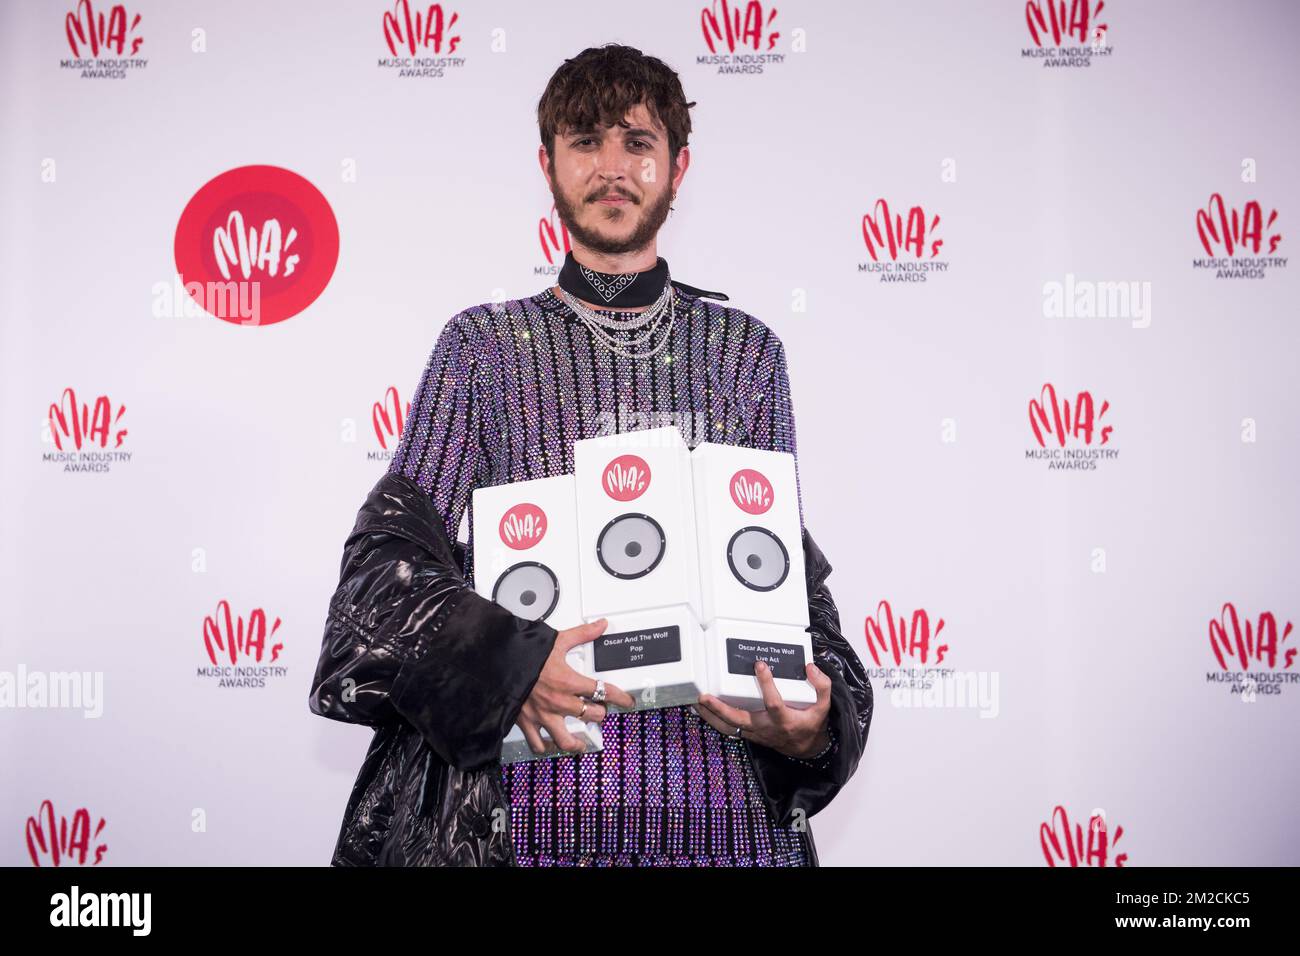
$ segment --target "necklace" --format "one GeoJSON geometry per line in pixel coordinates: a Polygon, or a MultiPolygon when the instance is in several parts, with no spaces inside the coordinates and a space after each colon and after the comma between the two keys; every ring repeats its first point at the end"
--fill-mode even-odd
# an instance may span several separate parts
{"type": "Polygon", "coordinates": [[[654,268],[639,272],[607,274],[599,272],[579,263],[569,250],[558,277],[559,295],[602,346],[610,352],[633,359],[648,358],[658,353],[668,341],[675,318],[676,297],[665,258],[658,257],[654,268]],[[649,305],[644,311],[626,319],[617,319],[604,315],[582,302],[578,296],[607,303],[621,297],[623,306],[649,305]],[[634,349],[651,341],[662,325],[666,313],[668,317],[667,329],[657,346],[638,350],[634,349]],[[623,341],[612,331],[636,331],[647,330],[638,337],[623,341]]]}
{"type": "Polygon", "coordinates": [[[603,316],[580,301],[561,286],[560,298],[568,305],[601,345],[611,352],[632,359],[650,358],[657,354],[670,339],[672,328],[675,322],[676,298],[671,283],[667,283],[655,304],[632,320],[622,321],[603,316]],[[637,329],[650,326],[643,335],[627,341],[626,345],[635,347],[652,339],[663,323],[665,305],[668,306],[668,321],[663,337],[657,345],[647,350],[637,351],[630,350],[606,329],[637,329]]]}

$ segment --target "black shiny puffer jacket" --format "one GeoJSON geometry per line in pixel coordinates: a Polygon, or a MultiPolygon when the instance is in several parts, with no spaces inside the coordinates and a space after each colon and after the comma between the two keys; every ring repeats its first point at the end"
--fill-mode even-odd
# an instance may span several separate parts
{"type": "MultiPolygon", "coordinates": [[[[311,712],[331,719],[374,726],[376,731],[346,808],[331,865],[515,865],[499,759],[503,741],[534,685],[559,633],[546,623],[523,620],[465,585],[463,545],[449,542],[443,519],[422,487],[399,473],[388,473],[372,489],[345,544],[339,583],[330,603],[323,644],[309,699],[311,712]]],[[[805,821],[825,806],[854,773],[865,745],[873,708],[872,690],[862,663],[840,632],[839,615],[824,581],[832,568],[805,529],[803,537],[814,659],[833,680],[830,720],[839,742],[830,764],[819,770],[746,740],[767,806],[781,826],[791,826],[801,812],[805,821]]]]}

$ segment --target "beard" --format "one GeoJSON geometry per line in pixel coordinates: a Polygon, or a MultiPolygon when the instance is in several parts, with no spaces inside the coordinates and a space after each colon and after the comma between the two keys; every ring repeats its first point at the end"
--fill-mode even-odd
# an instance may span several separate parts
{"type": "MultiPolygon", "coordinates": [[[[558,216],[570,235],[585,247],[597,253],[608,255],[618,255],[641,251],[652,241],[666,220],[672,199],[671,190],[666,189],[646,207],[636,228],[625,238],[611,238],[597,228],[587,228],[577,221],[578,209],[554,185],[551,190],[558,216]]],[[[643,206],[638,200],[630,199],[622,207],[606,207],[596,203],[582,203],[593,207],[598,211],[600,221],[619,224],[643,206]]]]}

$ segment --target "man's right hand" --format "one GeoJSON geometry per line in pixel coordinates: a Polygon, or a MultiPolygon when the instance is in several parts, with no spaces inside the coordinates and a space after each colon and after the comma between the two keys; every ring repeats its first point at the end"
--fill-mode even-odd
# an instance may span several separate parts
{"type": "MultiPolygon", "coordinates": [[[[609,620],[602,618],[596,621],[559,631],[552,650],[531,693],[523,705],[516,721],[533,752],[539,754],[557,749],[568,752],[580,752],[585,750],[583,743],[566,730],[564,722],[565,716],[578,716],[582,710],[585,698],[590,698],[596,690],[596,680],[581,674],[568,664],[566,656],[575,646],[593,641],[605,631],[609,620]],[[539,731],[539,726],[546,729],[553,744],[548,748],[539,731]]],[[[607,701],[629,709],[635,708],[634,698],[608,681],[605,685],[607,701]]],[[[585,713],[581,713],[581,720],[601,723],[608,712],[602,703],[587,703],[585,713]]]]}

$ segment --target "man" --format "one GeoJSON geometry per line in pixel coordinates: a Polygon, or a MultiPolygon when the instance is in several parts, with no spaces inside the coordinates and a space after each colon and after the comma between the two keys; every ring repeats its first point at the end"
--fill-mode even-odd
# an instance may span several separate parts
{"type": "MultiPolygon", "coordinates": [[[[724,297],[673,281],[655,243],[689,167],[689,107],[676,74],[660,61],[625,46],[607,45],[564,61],[538,103],[540,167],[573,243],[554,286],[524,299],[467,308],[443,328],[412,402],[411,413],[387,477],[406,481],[388,499],[426,494],[438,529],[454,540],[474,487],[572,473],[575,439],[673,422],[692,446],[705,439],[796,453],[795,433],[785,354],[779,338],[755,317],[705,301],[724,297]]],[[[764,664],[755,671],[768,707],[755,713],[739,710],[706,695],[693,707],[611,713],[595,695],[596,682],[570,669],[564,655],[576,643],[598,637],[604,621],[560,631],[482,607],[441,574],[438,588],[460,600],[448,613],[424,600],[384,634],[403,634],[417,648],[397,673],[401,692],[387,717],[402,717],[459,772],[498,772],[502,798],[509,808],[510,861],[523,865],[816,865],[816,854],[805,819],[823,807],[852,775],[865,743],[873,702],[864,669],[838,630],[838,616],[823,581],[830,568],[805,529],[815,661],[806,667],[818,701],[805,711],[785,706],[764,664]],[[543,727],[562,750],[580,750],[562,721],[577,714],[602,723],[605,750],[485,769],[484,746],[464,744],[518,723],[534,750],[541,751],[543,727]],[[498,686],[503,704],[488,704],[465,688],[498,686]],[[469,729],[450,735],[452,722],[469,729]]],[[[337,700],[338,660],[363,661],[371,651],[339,642],[340,623],[318,670],[312,710],[342,719],[371,722],[337,700]]],[[[339,841],[343,847],[376,777],[376,745],[354,793],[339,841]]],[[[463,565],[468,582],[474,576],[472,523],[463,565]]],[[[631,708],[628,694],[608,684],[606,701],[631,708]]],[[[387,680],[367,680],[367,692],[391,697],[387,680]]],[[[364,540],[372,525],[361,519],[350,543],[364,540]]]]}

